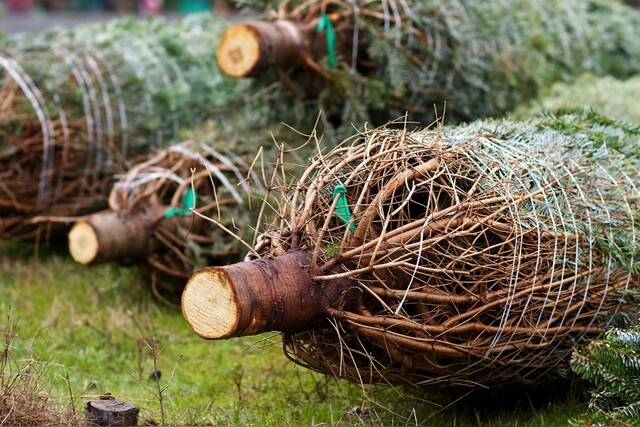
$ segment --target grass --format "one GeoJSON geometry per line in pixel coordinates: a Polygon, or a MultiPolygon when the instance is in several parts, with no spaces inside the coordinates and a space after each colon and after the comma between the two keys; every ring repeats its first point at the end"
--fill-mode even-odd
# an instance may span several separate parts
{"type": "Polygon", "coordinates": [[[189,329],[180,312],[155,302],[144,281],[133,268],[109,264],[89,268],[76,264],[61,250],[47,248],[36,251],[32,245],[0,244],[0,300],[1,330],[7,332],[12,322],[16,323],[9,350],[16,363],[46,363],[47,369],[41,373],[39,393],[60,409],[72,407],[80,415],[86,401],[109,391],[118,398],[129,400],[140,407],[139,422],[176,424],[241,425],[468,425],[521,425],[525,426],[564,425],[585,410],[580,390],[569,390],[567,385],[553,387],[554,392],[452,392],[362,388],[309,371],[290,363],[281,352],[276,334],[223,341],[207,342],[200,339],[189,329]],[[160,373],[164,415],[160,409],[157,386],[153,378],[154,364],[149,345],[158,351],[155,360],[160,373]]]}

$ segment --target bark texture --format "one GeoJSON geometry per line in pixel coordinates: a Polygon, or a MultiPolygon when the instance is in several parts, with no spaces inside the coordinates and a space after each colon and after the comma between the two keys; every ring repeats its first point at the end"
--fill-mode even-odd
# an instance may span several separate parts
{"type": "Polygon", "coordinates": [[[90,401],[86,403],[85,408],[87,420],[89,425],[107,426],[133,426],[137,425],[139,409],[132,403],[126,400],[112,399],[100,400],[90,401]]]}
{"type": "MultiPolygon", "coordinates": [[[[310,298],[311,302],[288,319],[303,319],[319,305],[328,321],[303,330],[307,321],[298,323],[300,330],[283,334],[283,348],[289,359],[317,371],[362,383],[405,384],[423,388],[542,384],[568,368],[573,349],[614,326],[637,322],[638,307],[640,235],[640,187],[639,128],[587,111],[570,114],[541,116],[521,122],[491,120],[454,127],[440,125],[416,132],[394,127],[366,130],[331,151],[320,148],[307,167],[288,183],[278,183],[281,195],[268,205],[279,209],[263,216],[270,219],[258,224],[254,250],[270,268],[255,275],[241,275],[236,271],[227,272],[223,285],[232,284],[233,293],[250,292],[244,299],[262,310],[277,307],[275,296],[258,305],[253,300],[272,293],[290,298],[283,288],[335,290],[338,279],[349,284],[348,305],[310,298]],[[276,261],[300,250],[310,252],[310,279],[302,277],[307,269],[276,261]]],[[[251,312],[239,315],[254,320],[277,315],[251,312]]],[[[207,310],[206,294],[202,296],[201,311],[207,310]]]]}
{"type": "Polygon", "coordinates": [[[231,27],[222,34],[216,53],[217,62],[222,72],[233,77],[244,77],[257,74],[273,66],[282,67],[289,67],[299,65],[303,56],[303,35],[300,26],[290,21],[276,21],[274,22],[255,22],[238,24],[231,27]]]}
{"type": "Polygon", "coordinates": [[[194,273],[185,288],[182,298],[182,308],[185,319],[199,336],[206,339],[219,339],[258,334],[269,331],[284,331],[288,332],[305,330],[326,319],[325,311],[328,306],[338,304],[342,299],[349,284],[337,282],[322,287],[312,282],[309,272],[310,254],[305,251],[295,251],[276,258],[269,257],[222,267],[207,267],[194,273]]]}
{"type": "Polygon", "coordinates": [[[164,207],[156,207],[131,215],[122,212],[106,211],[91,216],[87,219],[76,223],[69,233],[69,250],[75,261],[86,265],[109,261],[139,258],[148,254],[153,253],[157,245],[153,232],[156,225],[163,217],[168,208],[164,207]]]}

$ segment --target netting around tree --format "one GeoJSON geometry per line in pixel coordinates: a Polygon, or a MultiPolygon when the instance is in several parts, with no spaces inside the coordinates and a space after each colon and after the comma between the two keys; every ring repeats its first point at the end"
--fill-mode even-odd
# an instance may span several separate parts
{"type": "Polygon", "coordinates": [[[494,384],[539,382],[567,368],[571,349],[611,327],[636,322],[640,242],[640,128],[618,123],[590,111],[578,115],[550,116],[524,123],[488,121],[457,127],[440,127],[414,132],[393,128],[373,129],[358,134],[334,150],[315,156],[299,179],[291,183],[281,182],[282,200],[275,220],[258,239],[257,252],[275,257],[298,250],[311,251],[310,275],[316,287],[329,287],[350,282],[351,298],[327,303],[328,324],[305,332],[283,334],[285,352],[292,360],[317,371],[358,382],[378,382],[426,387],[436,385],[488,386],[494,384]]]}
{"type": "Polygon", "coordinates": [[[434,117],[434,104],[440,108],[446,101],[449,123],[502,115],[524,101],[533,98],[555,81],[567,81],[584,72],[624,78],[639,72],[640,42],[636,35],[640,28],[640,12],[615,1],[593,0],[547,1],[543,2],[500,0],[434,0],[316,1],[298,0],[262,2],[248,0],[240,3],[259,10],[269,9],[268,20],[288,20],[296,24],[305,38],[304,52],[311,58],[303,58],[299,69],[266,73],[257,77],[257,82],[272,87],[274,101],[267,103],[280,119],[291,116],[290,103],[282,103],[282,97],[297,96],[300,108],[317,96],[321,108],[349,131],[351,124],[368,122],[379,125],[408,112],[412,120],[428,124],[434,117]]]}
{"type": "Polygon", "coordinates": [[[222,107],[239,98],[242,84],[222,76],[216,67],[214,55],[215,43],[228,22],[206,13],[171,22],[158,19],[139,21],[129,18],[106,24],[83,26],[70,30],[58,30],[36,35],[27,35],[5,42],[0,48],[0,221],[0,239],[31,238],[40,231],[30,223],[35,216],[76,216],[104,208],[113,173],[121,172],[134,163],[136,158],[180,140],[180,129],[195,125],[220,114],[222,107]]]}
{"type": "Polygon", "coordinates": [[[174,304],[189,276],[198,268],[238,261],[246,251],[241,239],[251,240],[252,234],[250,226],[254,224],[258,209],[252,197],[259,197],[265,191],[255,171],[251,170],[252,157],[238,154],[231,147],[221,150],[203,142],[187,141],[161,151],[155,156],[133,167],[125,174],[119,176],[109,196],[110,209],[121,214],[124,221],[136,214],[161,208],[161,214],[155,218],[152,232],[155,249],[137,260],[142,272],[148,277],[154,294],[164,301],[174,304]],[[192,213],[191,208],[197,209],[197,216],[192,213]]]}

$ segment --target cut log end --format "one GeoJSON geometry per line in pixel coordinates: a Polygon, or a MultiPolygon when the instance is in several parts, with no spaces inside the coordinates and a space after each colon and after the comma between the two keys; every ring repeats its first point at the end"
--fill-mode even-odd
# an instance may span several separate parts
{"type": "MultiPolygon", "coordinates": [[[[82,264],[95,264],[108,261],[137,259],[155,251],[158,244],[154,236],[154,230],[158,222],[158,218],[162,218],[168,207],[163,206],[157,206],[145,210],[133,213],[126,213],[115,211],[105,211],[94,214],[74,224],[68,235],[69,250],[74,260],[82,264]]],[[[167,220],[164,225],[170,227],[174,220],[167,220]]]]}
{"type": "Polygon", "coordinates": [[[324,323],[326,316],[325,307],[333,303],[340,305],[346,290],[353,286],[350,282],[325,283],[321,286],[312,282],[309,271],[310,253],[303,251],[292,251],[278,257],[265,257],[257,260],[220,267],[210,267],[196,271],[191,277],[185,287],[182,297],[182,310],[185,318],[193,330],[201,337],[207,339],[216,339],[255,335],[270,331],[293,332],[307,330],[324,323]]]}
{"type": "Polygon", "coordinates": [[[96,258],[98,254],[100,245],[98,237],[93,227],[86,222],[76,222],[68,234],[69,244],[69,250],[72,257],[75,261],[81,264],[87,265],[93,262],[96,258]]]}
{"type": "Polygon", "coordinates": [[[214,268],[205,269],[206,274],[199,274],[192,276],[184,290],[182,297],[182,306],[184,317],[197,335],[205,339],[220,339],[232,336],[237,327],[238,318],[237,298],[230,279],[225,272],[214,268]]]}
{"type": "Polygon", "coordinates": [[[216,57],[219,68],[223,73],[236,78],[258,75],[262,72],[274,67],[287,68],[300,65],[303,57],[303,41],[305,37],[297,24],[286,20],[271,22],[255,22],[233,25],[223,32],[216,53],[216,57]]]}
{"type": "Polygon", "coordinates": [[[218,65],[222,72],[232,77],[238,78],[245,77],[254,72],[260,61],[260,35],[253,27],[243,24],[237,24],[227,29],[222,35],[216,53],[216,57],[218,65]]]}

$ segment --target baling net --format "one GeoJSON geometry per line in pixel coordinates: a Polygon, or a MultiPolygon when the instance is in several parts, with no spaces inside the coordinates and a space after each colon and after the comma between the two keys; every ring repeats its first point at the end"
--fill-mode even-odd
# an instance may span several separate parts
{"type": "Polygon", "coordinates": [[[58,30],[5,41],[0,48],[0,239],[29,239],[59,226],[61,222],[49,223],[48,218],[77,216],[104,208],[114,173],[124,172],[140,156],[179,141],[180,128],[200,123],[219,114],[222,107],[239,96],[241,84],[221,76],[214,59],[215,44],[228,22],[205,13],[170,22],[159,19],[143,21],[122,19],[106,24],[82,26],[72,30],[58,30]],[[33,221],[47,223],[44,227],[34,227],[33,221]]]}
{"type": "MultiPolygon", "coordinates": [[[[298,70],[276,71],[258,76],[257,83],[271,87],[274,93],[267,112],[275,112],[279,120],[292,116],[291,102],[283,102],[283,97],[300,99],[299,106],[314,98],[331,119],[345,125],[347,133],[351,124],[368,122],[379,125],[408,112],[411,119],[425,124],[435,118],[433,105],[448,104],[448,122],[466,121],[502,115],[521,103],[536,96],[555,81],[570,81],[584,72],[627,78],[640,70],[640,41],[636,35],[640,27],[640,12],[619,2],[599,0],[557,0],[542,2],[499,0],[377,0],[373,1],[341,0],[316,1],[290,0],[269,2],[268,20],[287,20],[296,24],[307,38],[305,47],[308,57],[298,70]]],[[[257,9],[265,9],[265,1],[244,0],[257,9]]]]}
{"type": "Polygon", "coordinates": [[[119,176],[109,196],[109,206],[112,211],[120,213],[124,222],[130,216],[143,212],[167,207],[154,221],[153,232],[154,250],[136,261],[149,280],[154,295],[170,305],[176,305],[176,300],[193,271],[204,266],[224,264],[240,260],[246,249],[243,245],[243,239],[251,240],[252,234],[249,226],[255,223],[257,208],[251,206],[252,198],[264,193],[261,181],[251,167],[251,157],[229,147],[221,149],[215,145],[191,140],[165,149],[146,161],[134,166],[125,174],[119,176]]]}
{"type": "Polygon", "coordinates": [[[298,180],[281,182],[282,200],[274,221],[257,239],[256,249],[260,255],[278,256],[290,250],[312,251],[310,273],[316,286],[350,285],[355,296],[325,309],[329,323],[306,332],[283,334],[284,352],[295,362],[324,373],[363,383],[407,384],[420,387],[439,385],[477,386],[540,382],[567,368],[571,349],[612,326],[633,323],[638,315],[637,295],[640,245],[640,130],[591,112],[562,116],[549,116],[525,122],[487,121],[451,128],[443,126],[411,133],[404,125],[363,131],[327,153],[318,153],[298,180]]]}

